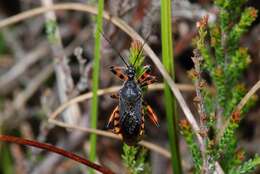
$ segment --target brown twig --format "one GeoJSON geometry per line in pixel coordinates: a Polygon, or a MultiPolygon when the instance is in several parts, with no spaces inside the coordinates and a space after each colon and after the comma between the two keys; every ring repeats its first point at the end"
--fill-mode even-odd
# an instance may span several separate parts
{"type": "Polygon", "coordinates": [[[31,140],[25,139],[18,137],[11,136],[5,135],[0,135],[0,141],[2,141],[14,143],[18,144],[31,146],[42,149],[59,154],[63,156],[71,159],[87,166],[101,172],[101,173],[108,174],[115,174],[111,170],[107,168],[94,163],[79,156],[73,153],[49,144],[39,142],[31,140]]]}
{"type": "MultiPolygon", "coordinates": [[[[64,50],[60,33],[57,22],[56,21],[56,16],[54,11],[46,11],[45,16],[46,25],[50,27],[55,27],[53,33],[49,33],[48,35],[48,39],[51,45],[53,55],[55,62],[56,60],[55,68],[55,72],[57,84],[58,92],[59,99],[61,103],[64,102],[68,101],[72,92],[74,88],[74,85],[73,80],[71,75],[71,71],[69,66],[68,63],[69,62],[64,50]],[[54,24],[49,24],[52,23],[54,24]],[[55,26],[50,26],[53,25],[55,26]]],[[[65,112],[63,114],[63,119],[67,122],[76,124],[78,122],[80,115],[80,111],[78,105],[74,104],[67,108],[65,112]]],[[[43,6],[47,8],[53,5],[53,1],[51,0],[41,0],[43,6]]]]}
{"type": "Polygon", "coordinates": [[[201,155],[202,153],[203,164],[202,169],[203,173],[208,174],[210,171],[209,164],[209,157],[207,154],[207,135],[208,133],[206,123],[206,115],[204,103],[204,99],[202,94],[202,90],[205,86],[205,80],[204,82],[201,76],[201,64],[202,60],[203,60],[198,51],[198,50],[195,49],[194,52],[194,57],[192,57],[192,60],[195,68],[190,71],[192,71],[191,73],[193,77],[196,90],[196,96],[194,99],[195,104],[197,105],[197,109],[199,114],[200,120],[200,132],[203,136],[202,137],[204,141],[203,140],[203,144],[200,145],[201,155]]]}

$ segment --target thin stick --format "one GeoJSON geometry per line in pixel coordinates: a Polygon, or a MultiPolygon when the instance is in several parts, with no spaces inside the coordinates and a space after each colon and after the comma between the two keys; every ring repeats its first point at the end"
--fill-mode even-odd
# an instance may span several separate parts
{"type": "Polygon", "coordinates": [[[49,144],[37,142],[37,141],[30,140],[18,137],[4,135],[0,135],[0,141],[2,141],[14,143],[18,144],[31,146],[53,152],[59,154],[63,156],[71,159],[87,166],[101,172],[101,173],[108,174],[115,174],[111,170],[107,168],[94,163],[73,153],[57,147],[49,144]]]}

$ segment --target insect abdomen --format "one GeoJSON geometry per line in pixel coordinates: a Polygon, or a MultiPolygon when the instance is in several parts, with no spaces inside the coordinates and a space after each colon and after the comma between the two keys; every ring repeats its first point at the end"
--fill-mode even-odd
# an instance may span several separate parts
{"type": "Polygon", "coordinates": [[[122,124],[120,125],[121,129],[121,131],[124,141],[129,145],[133,145],[137,143],[139,139],[140,135],[142,121],[134,115],[131,115],[129,114],[125,116],[124,117],[120,122],[122,124]]]}

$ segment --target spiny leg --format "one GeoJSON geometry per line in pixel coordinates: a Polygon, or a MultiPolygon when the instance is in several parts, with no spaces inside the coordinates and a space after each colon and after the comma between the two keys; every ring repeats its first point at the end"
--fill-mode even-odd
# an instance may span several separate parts
{"type": "Polygon", "coordinates": [[[111,66],[110,69],[110,71],[114,74],[119,78],[124,81],[128,79],[129,78],[125,75],[124,70],[125,72],[125,67],[111,66]]]}
{"type": "Polygon", "coordinates": [[[148,77],[146,76],[151,76],[149,74],[151,71],[151,66],[150,65],[146,65],[145,67],[144,65],[144,70],[142,74],[138,77],[138,83],[140,84],[148,77]]]}
{"type": "Polygon", "coordinates": [[[146,80],[144,81],[140,84],[141,88],[149,85],[153,83],[157,82],[157,80],[155,76],[151,76],[146,80]]]}
{"type": "Polygon", "coordinates": [[[148,116],[152,123],[158,127],[159,127],[159,125],[158,118],[156,114],[153,110],[150,105],[145,104],[146,112],[147,116],[148,116]]]}
{"type": "Polygon", "coordinates": [[[106,127],[109,129],[115,128],[113,127],[115,126],[110,124],[114,123],[115,118],[116,119],[119,119],[119,106],[117,106],[113,111],[109,118],[109,120],[106,127]]]}
{"type": "Polygon", "coordinates": [[[112,119],[109,119],[109,123],[110,125],[113,121],[113,127],[112,125],[113,133],[118,134],[120,135],[121,133],[121,131],[119,123],[119,116],[120,118],[119,111],[119,106],[117,106],[114,110],[111,117],[110,118],[112,119]]]}

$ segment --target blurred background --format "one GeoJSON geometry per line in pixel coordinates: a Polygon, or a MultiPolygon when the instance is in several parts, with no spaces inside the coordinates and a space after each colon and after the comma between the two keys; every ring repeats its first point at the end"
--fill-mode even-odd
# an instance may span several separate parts
{"type": "MultiPolygon", "coordinates": [[[[0,128],[1,134],[14,135],[49,143],[79,154],[88,157],[89,145],[89,134],[74,130],[68,130],[48,123],[48,116],[64,101],[84,93],[91,91],[91,74],[94,51],[94,39],[95,19],[93,15],[74,11],[59,11],[55,13],[62,44],[58,42],[51,44],[53,38],[47,36],[49,30],[53,29],[51,24],[45,24],[46,16],[40,15],[22,21],[17,24],[0,29],[0,128]],[[54,66],[52,62],[56,62],[62,62],[60,67],[54,66]],[[60,79],[65,77],[66,79],[62,85],[60,79]],[[64,74],[59,74],[59,68],[64,74]],[[61,57],[66,57],[66,62],[61,57]],[[61,85],[66,86],[64,90],[61,85]]],[[[173,16],[172,25],[173,30],[176,83],[192,85],[191,81],[187,76],[187,71],[193,67],[193,63],[190,58],[192,54],[192,39],[196,34],[196,22],[203,16],[209,13],[209,22],[215,22],[217,11],[211,0],[174,0],[172,11],[173,16]]],[[[15,144],[0,143],[0,173],[8,174],[17,173],[23,174],[28,173],[86,173],[85,168],[77,163],[54,154],[28,147],[19,146],[15,144]]],[[[160,14],[160,0],[105,0],[105,8],[111,15],[120,17],[144,37],[150,34],[148,43],[159,57],[161,57],[160,14]]],[[[108,21],[104,20],[103,26],[105,35],[111,42],[111,46],[103,37],[102,42],[100,69],[100,79],[99,88],[105,88],[123,84],[108,70],[111,65],[124,65],[117,53],[111,48],[112,44],[125,58],[129,53],[131,38],[108,21]]],[[[241,45],[248,48],[252,61],[242,78],[249,89],[260,78],[260,28],[259,16],[241,41],[241,45]]],[[[249,154],[260,153],[260,100],[250,111],[242,122],[238,134],[240,144],[249,154]]],[[[148,91],[145,95],[145,99],[154,109],[160,120],[160,128],[156,128],[148,120],[145,125],[145,139],[166,148],[168,144],[164,105],[161,91],[148,91]]],[[[98,136],[97,150],[98,162],[107,166],[113,170],[123,172],[125,169],[121,162],[122,142],[105,137],[98,136]]],[[[0,0],[0,20],[37,7],[43,6],[46,0],[12,0],[6,1],[0,0]]],[[[89,127],[90,113],[90,99],[72,107],[73,117],[65,112],[62,116],[63,121],[85,127],[89,127]]],[[[104,95],[99,98],[99,106],[98,129],[104,129],[110,115],[118,101],[110,99],[110,95],[104,95]]],[[[170,160],[152,151],[148,151],[149,160],[153,173],[172,173],[170,160]]],[[[184,141],[180,138],[181,153],[185,174],[192,166],[191,158],[184,141]]],[[[145,64],[152,64],[152,74],[157,76],[160,82],[164,81],[158,71],[149,58],[145,58],[145,64]]],[[[186,101],[192,101],[195,95],[194,91],[183,91],[186,101]]],[[[259,0],[249,0],[247,4],[259,10],[260,4],[259,0]]],[[[73,1],[92,5],[97,5],[96,1],[90,0],[77,0],[73,1]]],[[[70,1],[54,0],[53,3],[72,2],[70,1]]],[[[194,104],[189,102],[190,107],[196,114],[194,104]]],[[[179,118],[184,116],[179,108],[179,118]]],[[[210,85],[210,77],[207,81],[210,85]]]]}

